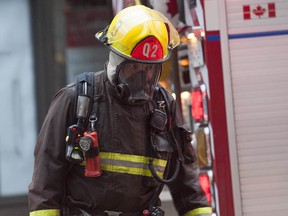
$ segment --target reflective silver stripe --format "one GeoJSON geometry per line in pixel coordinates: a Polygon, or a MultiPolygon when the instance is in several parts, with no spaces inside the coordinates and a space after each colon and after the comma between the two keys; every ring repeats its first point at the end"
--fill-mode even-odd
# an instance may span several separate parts
{"type": "MultiPolygon", "coordinates": [[[[124,154],[109,152],[100,152],[100,161],[101,169],[106,171],[113,172],[130,174],[135,175],[147,176],[151,177],[152,175],[148,167],[148,162],[149,164],[150,157],[135,155],[124,154]]],[[[153,162],[154,168],[157,174],[161,177],[163,177],[167,161],[161,159],[153,158],[153,162]]],[[[86,164],[81,164],[84,165],[86,164]]]]}
{"type": "MultiPolygon", "coordinates": [[[[101,169],[112,172],[126,173],[129,174],[145,176],[152,176],[152,175],[148,167],[148,165],[150,157],[135,155],[124,154],[108,152],[102,152],[100,153],[101,163],[101,169]]],[[[159,159],[154,159],[153,162],[154,167],[157,173],[160,177],[163,177],[164,172],[167,162],[167,161],[159,159]]]]}

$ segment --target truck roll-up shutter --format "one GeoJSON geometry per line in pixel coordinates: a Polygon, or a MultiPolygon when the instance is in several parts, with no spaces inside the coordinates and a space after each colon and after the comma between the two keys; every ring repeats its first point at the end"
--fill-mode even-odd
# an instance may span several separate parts
{"type": "Polygon", "coordinates": [[[225,67],[224,78],[226,82],[225,90],[227,114],[228,124],[230,153],[231,163],[231,168],[237,170],[232,177],[234,198],[235,216],[269,216],[273,215],[282,216],[287,216],[288,208],[287,202],[288,198],[288,13],[288,2],[280,0],[269,1],[265,0],[253,0],[249,1],[233,0],[225,0],[226,15],[222,15],[222,28],[227,35],[226,39],[222,37],[222,43],[227,41],[227,46],[223,45],[223,54],[227,51],[226,60],[230,67],[225,67]]]}
{"type": "Polygon", "coordinates": [[[267,215],[275,214],[281,216],[287,215],[288,209],[287,201],[288,199],[288,50],[288,36],[275,36],[271,37],[251,38],[230,40],[229,44],[231,57],[231,71],[235,121],[236,142],[238,155],[240,187],[242,199],[242,211],[244,216],[267,215]]]}
{"type": "Polygon", "coordinates": [[[232,89],[234,108],[235,130],[238,159],[239,178],[242,202],[242,211],[244,216],[252,216],[262,213],[263,215],[276,214],[283,216],[287,214],[288,207],[286,202],[288,198],[288,171],[287,167],[288,163],[288,84],[288,36],[277,35],[265,37],[229,39],[231,67],[232,89]]]}

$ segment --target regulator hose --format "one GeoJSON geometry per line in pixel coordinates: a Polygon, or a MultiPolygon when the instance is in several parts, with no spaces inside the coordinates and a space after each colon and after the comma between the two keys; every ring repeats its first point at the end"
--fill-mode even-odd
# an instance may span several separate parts
{"type": "Polygon", "coordinates": [[[156,172],[153,165],[153,160],[155,159],[151,158],[149,160],[148,166],[150,171],[152,175],[155,179],[157,181],[162,184],[169,184],[173,183],[176,179],[178,175],[180,170],[181,160],[179,157],[176,161],[176,166],[175,171],[173,175],[170,179],[164,179],[164,178],[162,179],[156,172]]]}

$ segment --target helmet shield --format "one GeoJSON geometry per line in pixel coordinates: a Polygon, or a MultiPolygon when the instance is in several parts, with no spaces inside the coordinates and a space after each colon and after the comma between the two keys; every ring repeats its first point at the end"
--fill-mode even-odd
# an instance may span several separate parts
{"type": "Polygon", "coordinates": [[[162,68],[161,64],[154,64],[142,63],[127,61],[125,61],[119,65],[116,70],[117,78],[117,85],[116,89],[120,95],[132,103],[143,102],[141,101],[149,100],[153,98],[153,93],[161,74],[162,68]]]}

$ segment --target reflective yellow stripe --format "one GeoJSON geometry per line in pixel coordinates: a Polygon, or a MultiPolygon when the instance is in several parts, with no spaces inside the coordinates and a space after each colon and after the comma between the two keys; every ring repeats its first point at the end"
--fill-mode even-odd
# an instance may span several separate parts
{"type": "Polygon", "coordinates": [[[198,208],[190,211],[184,214],[184,216],[195,216],[203,214],[211,214],[212,212],[212,208],[208,207],[201,207],[203,208],[198,208]]]}
{"type": "MultiPolygon", "coordinates": [[[[130,174],[135,175],[147,176],[151,177],[152,175],[148,167],[149,160],[150,158],[148,157],[136,155],[122,154],[118,153],[106,152],[100,152],[100,159],[101,169],[106,171],[113,172],[130,174]]],[[[159,159],[153,159],[153,162],[154,168],[157,174],[161,177],[163,177],[167,161],[159,159]]],[[[81,165],[85,166],[85,162],[84,161],[81,165]]]]}
{"type": "Polygon", "coordinates": [[[60,210],[58,209],[49,209],[45,210],[39,210],[31,212],[30,212],[29,216],[60,216],[60,210]]]}

